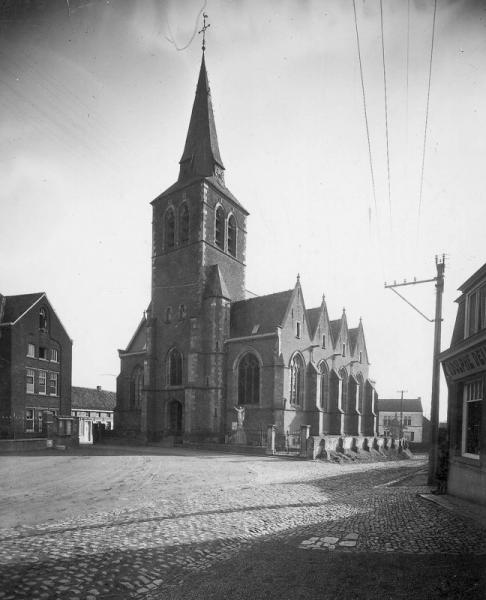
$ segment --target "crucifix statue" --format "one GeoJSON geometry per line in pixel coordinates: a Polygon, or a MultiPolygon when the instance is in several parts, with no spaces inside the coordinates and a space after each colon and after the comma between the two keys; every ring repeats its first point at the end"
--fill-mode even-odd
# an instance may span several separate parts
{"type": "Polygon", "coordinates": [[[237,413],[237,418],[238,428],[242,428],[243,426],[245,415],[245,408],[241,406],[235,406],[234,409],[237,413]]]}

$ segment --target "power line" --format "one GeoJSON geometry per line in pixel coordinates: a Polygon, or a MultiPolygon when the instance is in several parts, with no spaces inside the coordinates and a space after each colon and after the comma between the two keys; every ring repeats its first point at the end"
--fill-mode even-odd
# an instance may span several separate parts
{"type": "Polygon", "coordinates": [[[175,41],[170,26],[168,18],[166,18],[167,27],[168,31],[170,37],[166,36],[165,35],[165,39],[171,43],[178,51],[182,51],[188,48],[194,39],[197,33],[198,25],[200,17],[207,5],[207,0],[204,0],[204,4],[200,9],[198,13],[196,18],[193,32],[188,42],[183,47],[179,47],[175,41]]]}
{"type": "Polygon", "coordinates": [[[382,53],[384,88],[385,117],[386,141],[387,166],[388,184],[388,196],[390,216],[390,223],[392,219],[391,192],[390,163],[389,156],[389,140],[388,117],[387,85],[386,80],[385,50],[384,43],[384,33],[383,10],[383,1],[380,0],[381,31],[382,53]]]}
{"type": "Polygon", "coordinates": [[[424,170],[427,138],[428,122],[430,97],[432,66],[434,46],[435,36],[436,12],[437,10],[437,0],[434,0],[434,7],[432,29],[431,49],[430,51],[429,66],[428,87],[427,91],[426,110],[424,130],[424,138],[422,158],[421,172],[420,189],[419,196],[418,217],[417,232],[419,229],[423,190],[424,170]]]}
{"type": "Polygon", "coordinates": [[[355,26],[360,73],[362,93],[365,124],[368,148],[369,159],[371,179],[376,219],[378,225],[378,213],[376,195],[376,191],[374,174],[372,156],[368,120],[366,98],[363,73],[359,33],[357,19],[355,0],[353,0],[353,6],[355,26]]]}

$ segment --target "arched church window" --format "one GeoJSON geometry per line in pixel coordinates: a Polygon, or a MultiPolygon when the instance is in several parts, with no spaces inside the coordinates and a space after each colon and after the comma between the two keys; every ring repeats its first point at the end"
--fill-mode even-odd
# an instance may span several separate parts
{"type": "Polygon", "coordinates": [[[216,211],[215,228],[215,242],[218,247],[224,250],[224,232],[225,220],[223,208],[219,206],[216,211]]]}
{"type": "Polygon", "coordinates": [[[236,225],[236,220],[233,214],[229,216],[228,223],[228,251],[232,256],[236,256],[236,234],[237,230],[236,225]]]}
{"type": "Polygon", "coordinates": [[[174,348],[169,352],[167,364],[167,375],[168,385],[176,386],[177,385],[182,385],[182,354],[178,350],[174,348]]]}
{"type": "Polygon", "coordinates": [[[348,409],[348,374],[346,369],[342,368],[339,372],[341,379],[341,407],[345,412],[349,412],[348,409]]]}
{"type": "Polygon", "coordinates": [[[39,329],[43,331],[47,331],[47,312],[45,308],[41,308],[39,312],[39,329]]]}
{"type": "Polygon", "coordinates": [[[258,404],[260,399],[260,367],[257,357],[251,353],[247,353],[240,361],[238,368],[238,404],[258,404]]]}
{"type": "Polygon", "coordinates": [[[189,210],[187,204],[183,203],[181,207],[180,212],[180,244],[187,244],[189,241],[189,210]]]}
{"type": "Polygon", "coordinates": [[[304,379],[304,364],[301,356],[297,354],[293,357],[290,368],[291,372],[290,403],[301,406],[303,405],[304,379]]]}
{"type": "Polygon", "coordinates": [[[323,360],[320,365],[320,406],[323,410],[328,411],[329,409],[329,374],[327,366],[323,360]]]}
{"type": "Polygon", "coordinates": [[[361,414],[363,413],[364,407],[364,379],[361,373],[359,373],[357,377],[358,387],[357,393],[358,399],[358,409],[361,414]]]}
{"type": "Polygon", "coordinates": [[[174,248],[175,244],[175,219],[174,210],[170,207],[165,214],[165,248],[170,249],[174,248]]]}
{"type": "Polygon", "coordinates": [[[142,395],[143,385],[143,368],[138,365],[133,371],[131,379],[130,394],[130,407],[139,409],[141,406],[142,395]]]}

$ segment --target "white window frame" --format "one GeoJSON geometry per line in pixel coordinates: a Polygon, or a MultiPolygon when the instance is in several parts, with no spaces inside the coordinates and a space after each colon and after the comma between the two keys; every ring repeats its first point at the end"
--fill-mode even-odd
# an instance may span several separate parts
{"type": "Polygon", "coordinates": [[[50,358],[51,362],[59,363],[59,351],[55,348],[51,348],[50,353],[50,358]]]}
{"type": "Polygon", "coordinates": [[[483,389],[482,380],[478,379],[464,383],[463,398],[463,409],[461,451],[462,456],[476,460],[480,460],[480,454],[475,454],[466,452],[467,418],[467,409],[469,404],[473,402],[483,402],[483,389]]]}
{"type": "Polygon", "coordinates": [[[38,393],[41,395],[46,395],[47,393],[47,371],[43,370],[39,370],[38,375],[38,393]]]}
{"type": "Polygon", "coordinates": [[[28,344],[27,353],[27,357],[34,358],[35,358],[35,344],[29,343],[28,344]]]}
{"type": "Polygon", "coordinates": [[[34,426],[35,412],[34,408],[26,407],[25,410],[25,432],[34,432],[34,426]],[[31,411],[31,415],[32,415],[29,419],[28,415],[27,417],[28,411],[31,411]],[[31,424],[31,428],[27,428],[29,423],[31,424]]]}
{"type": "Polygon", "coordinates": [[[30,394],[34,394],[35,392],[35,370],[33,369],[27,368],[26,371],[26,393],[30,394]],[[32,382],[30,383],[28,378],[32,378],[32,382]]]}
{"type": "Polygon", "coordinates": [[[48,390],[49,395],[56,396],[58,396],[58,373],[56,372],[50,372],[48,377],[49,381],[48,390]],[[51,392],[51,382],[55,380],[55,392],[51,392]]]}

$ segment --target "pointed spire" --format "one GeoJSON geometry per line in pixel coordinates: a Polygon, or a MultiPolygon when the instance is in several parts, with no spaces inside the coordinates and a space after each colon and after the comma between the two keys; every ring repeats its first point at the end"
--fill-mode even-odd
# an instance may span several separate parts
{"type": "Polygon", "coordinates": [[[199,176],[204,177],[218,176],[223,181],[224,166],[220,155],[209,85],[205,63],[205,58],[203,53],[195,97],[188,131],[183,154],[180,163],[179,181],[199,176]]]}

